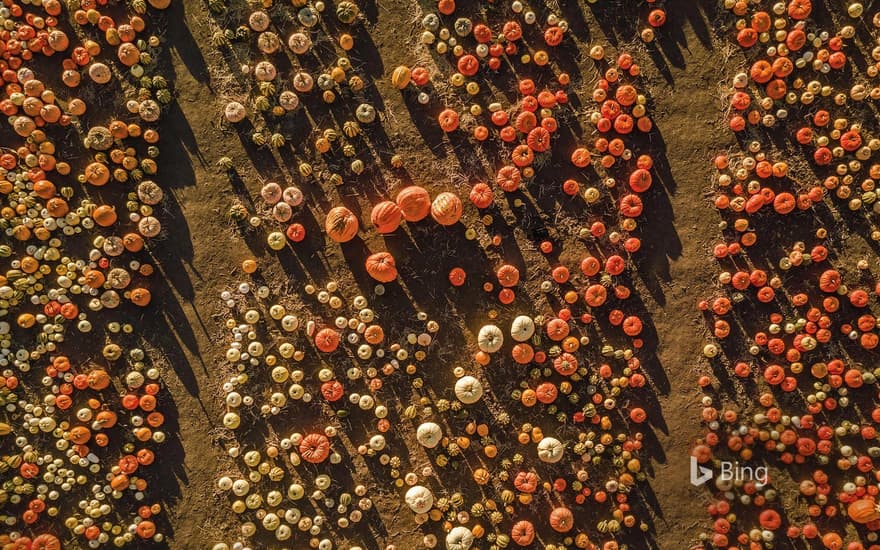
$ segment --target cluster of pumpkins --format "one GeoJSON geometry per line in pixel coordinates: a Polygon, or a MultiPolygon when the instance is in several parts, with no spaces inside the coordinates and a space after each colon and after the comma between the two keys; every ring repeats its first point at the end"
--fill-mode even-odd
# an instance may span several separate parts
{"type": "Polygon", "coordinates": [[[0,14],[3,88],[0,92],[0,108],[11,131],[0,158],[0,227],[6,238],[0,248],[0,400],[8,414],[0,427],[0,437],[6,441],[0,467],[0,498],[5,504],[0,545],[17,548],[61,548],[61,541],[73,537],[89,548],[160,542],[165,539],[155,520],[163,506],[147,503],[149,471],[166,436],[159,400],[163,391],[159,373],[145,349],[132,343],[138,328],[130,322],[130,307],[147,307],[152,297],[146,281],[155,271],[146,252],[149,240],[160,235],[161,225],[155,214],[165,195],[156,181],[159,133],[155,128],[163,106],[173,99],[166,80],[158,71],[161,39],[150,31],[150,18],[170,4],[164,0],[136,1],[124,12],[106,10],[104,1],[85,0],[69,3],[48,1],[6,4],[0,14]],[[99,95],[116,102],[118,118],[107,118],[90,103],[99,95]],[[79,340],[93,341],[97,333],[100,353],[89,359],[79,340]]]}
{"type": "MultiPolygon", "coordinates": [[[[875,98],[860,79],[876,77],[877,67],[854,68],[851,39],[860,32],[877,33],[861,19],[862,4],[852,2],[841,16],[851,21],[833,34],[815,28],[811,0],[773,3],[726,2],[736,17],[737,39],[752,64],[748,72],[733,77],[731,129],[751,134],[742,152],[719,155],[713,162],[717,170],[715,204],[722,216],[720,227],[724,237],[712,250],[720,268],[718,293],[698,303],[712,334],[702,354],[731,376],[726,383],[707,373],[698,383],[718,397],[704,396],[701,416],[707,430],[692,450],[698,462],[712,466],[722,459],[770,466],[770,480],[724,479],[719,476],[709,485],[718,496],[707,508],[713,520],[712,529],[702,535],[701,547],[761,547],[801,540],[829,549],[878,548],[880,519],[876,502],[879,448],[875,445],[879,411],[875,389],[879,372],[872,367],[871,355],[880,341],[877,334],[876,282],[870,258],[852,259],[838,223],[828,227],[822,213],[826,203],[846,205],[837,211],[873,213],[875,165],[870,162],[880,143],[869,135],[870,119],[857,123],[846,113],[875,98]],[[774,149],[755,127],[781,127],[801,149],[792,154],[774,149]],[[852,86],[844,89],[815,74],[851,70],[852,86]],[[792,481],[800,487],[795,505],[782,506],[781,487],[792,481]],[[783,233],[783,224],[806,228],[803,235],[783,233]],[[755,398],[746,403],[734,397],[736,391],[752,392],[755,398]],[[789,166],[806,166],[815,173],[804,177],[789,166]]],[[[871,221],[865,240],[880,238],[871,221]]]]}

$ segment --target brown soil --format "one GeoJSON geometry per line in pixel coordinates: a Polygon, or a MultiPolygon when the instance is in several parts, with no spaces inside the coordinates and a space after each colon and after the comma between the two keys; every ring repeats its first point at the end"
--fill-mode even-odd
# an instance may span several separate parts
{"type": "MultiPolygon", "coordinates": [[[[179,484],[169,514],[173,533],[171,548],[205,548],[217,540],[232,540],[237,525],[225,497],[214,496],[215,479],[226,464],[218,424],[224,410],[219,386],[224,375],[218,293],[242,275],[237,267],[245,257],[258,257],[262,276],[273,286],[288,280],[300,289],[307,280],[322,284],[330,277],[355,286],[346,264],[361,261],[363,249],[330,247],[322,258],[317,247],[301,247],[298,254],[267,254],[261,234],[243,239],[225,215],[235,197],[258,195],[261,180],[284,180],[290,167],[251,147],[218,121],[223,101],[237,96],[238,87],[223,57],[209,47],[210,17],[203,1],[174,2],[167,16],[177,100],[166,119],[162,143],[165,179],[174,187],[168,238],[153,249],[169,285],[157,306],[157,328],[172,369],[165,375],[179,413],[179,456],[162,457],[179,484]],[[234,158],[239,179],[233,181],[214,165],[224,155],[234,158]]],[[[670,18],[659,42],[647,50],[623,17],[633,17],[625,2],[600,2],[601,26],[590,8],[573,1],[558,2],[572,25],[579,49],[580,90],[590,90],[596,74],[585,54],[592,44],[611,42],[636,53],[648,80],[657,130],[652,136],[652,152],[669,163],[652,195],[636,287],[654,324],[656,361],[651,374],[658,399],[651,421],[657,438],[650,488],[653,493],[654,538],[659,549],[682,549],[694,541],[705,518],[700,493],[687,483],[689,447],[698,433],[697,357],[704,342],[704,326],[694,306],[698,299],[711,293],[713,266],[709,247],[718,234],[718,217],[703,193],[709,188],[709,161],[716,152],[732,145],[731,133],[720,130],[719,81],[741,61],[738,51],[730,56],[709,22],[717,15],[685,0],[667,2],[670,18]]],[[[388,77],[393,66],[417,62],[413,49],[415,0],[363,1],[374,51],[365,61],[384,104],[385,137],[372,143],[382,169],[372,171],[373,184],[384,186],[390,196],[408,177],[435,192],[452,184],[464,195],[467,183],[484,177],[481,160],[471,161],[467,147],[456,150],[417,127],[401,94],[391,87],[388,77]],[[406,158],[406,175],[386,169],[392,152],[406,158]]],[[[445,276],[446,264],[417,266],[410,257],[402,268],[411,298],[434,318],[459,322],[443,332],[462,331],[441,346],[462,343],[485,319],[485,310],[454,312],[432,282],[445,276]]],[[[417,547],[421,534],[412,523],[412,514],[398,510],[399,498],[378,483],[377,509],[385,526],[377,530],[378,548],[393,542],[400,548],[417,547]]],[[[511,205],[504,205],[498,215],[520,227],[510,232],[522,257],[515,261],[511,244],[481,260],[492,266],[502,259],[543,266],[546,261],[522,227],[527,225],[511,205]]],[[[358,183],[339,189],[345,202],[366,204],[376,191],[358,193],[358,183]]],[[[537,289],[538,274],[528,273],[529,302],[544,303],[537,289]]],[[[560,231],[557,248],[579,250],[575,237],[560,231]]],[[[381,250],[382,237],[370,233],[360,248],[381,250]]],[[[552,220],[555,213],[541,201],[532,214],[552,220]]],[[[389,249],[413,246],[407,238],[385,240],[389,249]]],[[[421,245],[436,237],[421,228],[413,238],[421,245]]],[[[453,355],[436,368],[447,372],[455,362],[468,360],[453,355]]],[[[369,470],[358,469],[356,478],[368,478],[369,470]]],[[[474,219],[464,219],[465,226],[481,225],[474,219]]],[[[321,242],[318,226],[308,227],[321,242]]],[[[453,248],[457,241],[447,239],[442,245],[453,248]]],[[[315,219],[323,219],[319,208],[314,208],[315,219]]]]}

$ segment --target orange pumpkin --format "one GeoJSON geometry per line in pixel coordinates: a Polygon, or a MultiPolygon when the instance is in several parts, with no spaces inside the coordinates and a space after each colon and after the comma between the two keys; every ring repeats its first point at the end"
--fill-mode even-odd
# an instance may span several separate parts
{"type": "Polygon", "coordinates": [[[840,550],[843,548],[844,544],[842,537],[836,532],[830,531],[822,536],[822,543],[825,548],[829,550],[840,550]]]}
{"type": "Polygon", "coordinates": [[[139,235],[135,233],[129,233],[123,236],[123,244],[126,249],[131,252],[137,252],[143,249],[144,243],[143,238],[139,235]]]}
{"type": "Polygon", "coordinates": [[[518,545],[523,547],[528,546],[532,543],[535,537],[535,530],[533,524],[527,520],[521,520],[513,525],[511,532],[511,539],[518,545]]]}
{"type": "Polygon", "coordinates": [[[574,520],[573,515],[570,509],[566,507],[557,507],[550,513],[549,522],[552,528],[556,531],[562,533],[568,532],[572,529],[574,520]]]}
{"type": "Polygon", "coordinates": [[[371,221],[379,233],[385,234],[394,232],[399,226],[403,216],[401,209],[395,202],[389,201],[382,201],[372,208],[371,215],[371,221]]]}
{"type": "Polygon", "coordinates": [[[463,207],[461,199],[456,195],[450,192],[443,192],[436,197],[431,205],[431,216],[439,223],[445,226],[449,226],[453,225],[459,221],[462,215],[463,207]]]}
{"type": "Polygon", "coordinates": [[[130,67],[139,62],[140,58],[140,52],[136,46],[128,41],[120,45],[117,52],[119,61],[124,65],[130,67]]]}
{"type": "Polygon", "coordinates": [[[100,288],[106,282],[106,278],[102,272],[96,269],[91,269],[84,273],[85,283],[88,287],[93,288],[100,288]]]}
{"type": "Polygon", "coordinates": [[[812,11],[812,5],[811,0],[791,0],[787,7],[787,13],[792,19],[799,20],[807,19],[812,11]]]}
{"type": "Polygon", "coordinates": [[[60,197],[51,197],[46,203],[46,208],[49,215],[55,218],[60,218],[65,216],[69,211],[69,207],[66,201],[60,197]]]}
{"type": "Polygon", "coordinates": [[[425,188],[418,186],[411,186],[405,188],[399,192],[396,198],[396,202],[402,211],[403,217],[407,222],[417,222],[423,220],[430,213],[431,207],[431,201],[430,196],[425,188]]]}
{"type": "MultiPolygon", "coordinates": [[[[144,520],[137,523],[136,532],[141,539],[150,539],[156,534],[156,526],[152,521],[144,520]]],[[[160,1],[167,6],[171,2],[167,0],[150,0],[149,3],[155,7],[154,3],[160,3],[160,1]]],[[[161,10],[165,8],[157,8],[161,10]]]]}
{"type": "Polygon", "coordinates": [[[540,480],[538,476],[535,472],[519,471],[514,479],[514,487],[520,492],[529,494],[533,493],[537,490],[540,480]]]}
{"type": "Polygon", "coordinates": [[[458,129],[460,118],[457,112],[452,109],[444,109],[438,117],[438,122],[441,128],[445,132],[452,132],[458,129]]]}
{"type": "Polygon", "coordinates": [[[485,183],[480,182],[473,186],[469,194],[469,198],[476,207],[482,209],[487,208],[493,203],[493,194],[491,188],[485,183]]]}
{"type": "Polygon", "coordinates": [[[379,252],[369,256],[366,260],[366,269],[368,274],[375,280],[382,283],[388,283],[395,280],[398,274],[394,258],[389,252],[379,252]]]}
{"type": "Polygon", "coordinates": [[[506,288],[514,287],[518,284],[520,277],[519,271],[514,265],[506,264],[497,269],[496,275],[501,285],[506,288]]]}
{"type": "Polygon", "coordinates": [[[112,428],[117,422],[117,417],[116,413],[110,410],[101,410],[96,416],[96,422],[103,428],[112,428]]]}
{"type": "Polygon", "coordinates": [[[528,364],[534,357],[534,351],[531,345],[524,343],[517,343],[512,350],[512,356],[515,362],[519,364],[528,364]]]}
{"type": "Polygon", "coordinates": [[[516,166],[508,165],[498,170],[496,177],[496,182],[505,192],[513,192],[519,189],[522,178],[520,170],[516,166]]]}
{"type": "Polygon", "coordinates": [[[861,524],[866,524],[880,519],[880,508],[872,499],[866,498],[862,498],[851,502],[847,508],[847,514],[852,521],[861,524]]]}
{"type": "Polygon", "coordinates": [[[332,240],[341,243],[347,242],[353,239],[357,234],[359,227],[359,223],[357,218],[347,207],[339,206],[331,209],[328,213],[325,222],[325,230],[332,240]]]}
{"type": "Polygon", "coordinates": [[[96,186],[103,186],[110,180],[110,171],[107,166],[99,162],[92,162],[85,169],[84,174],[87,182],[96,186]]]}
{"type": "Polygon", "coordinates": [[[69,440],[78,445],[83,445],[87,443],[91,437],[91,433],[89,429],[83,426],[74,426],[69,432],[69,440]]]}
{"type": "Polygon", "coordinates": [[[299,446],[299,453],[304,461],[315,464],[320,463],[327,459],[330,453],[330,443],[328,438],[324,435],[320,433],[311,433],[304,437],[299,446]]]}
{"type": "Polygon", "coordinates": [[[99,391],[106,389],[110,384],[110,376],[104,369],[96,369],[88,373],[87,378],[87,384],[89,388],[99,391]]]}
{"type": "Polygon", "coordinates": [[[131,291],[130,298],[133,303],[139,306],[144,307],[150,303],[151,299],[151,294],[149,290],[145,288],[136,288],[131,291]]]}
{"type": "Polygon", "coordinates": [[[117,220],[117,215],[113,207],[106,205],[99,206],[93,211],[92,216],[96,224],[102,227],[108,227],[114,224],[117,220]]]}

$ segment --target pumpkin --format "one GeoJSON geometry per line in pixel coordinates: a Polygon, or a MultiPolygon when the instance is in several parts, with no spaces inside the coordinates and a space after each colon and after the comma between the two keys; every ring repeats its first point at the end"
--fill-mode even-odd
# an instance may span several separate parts
{"type": "Polygon", "coordinates": [[[120,44],[117,53],[119,61],[124,65],[130,67],[139,62],[140,58],[140,52],[134,44],[128,42],[120,44]]]}
{"type": "Polygon", "coordinates": [[[436,197],[431,204],[430,212],[432,217],[440,224],[446,226],[450,226],[456,224],[462,216],[463,207],[461,199],[453,193],[449,192],[443,192],[436,197]]]}
{"type": "Polygon", "coordinates": [[[464,404],[472,404],[477,402],[482,397],[483,389],[481,382],[473,376],[463,376],[457,380],[454,388],[454,392],[457,398],[464,404]]]}
{"type": "Polygon", "coordinates": [[[389,283],[395,280],[398,274],[394,258],[389,252],[379,252],[369,256],[366,260],[366,269],[368,274],[375,280],[381,283],[389,283]]]}
{"type": "Polygon", "coordinates": [[[791,0],[787,7],[787,12],[790,17],[795,20],[802,20],[807,18],[811,14],[812,8],[811,0],[791,0]]]}
{"type": "Polygon", "coordinates": [[[136,305],[143,307],[147,306],[151,300],[151,294],[149,290],[145,288],[136,288],[131,291],[130,296],[131,301],[136,305]]]}
{"type": "Polygon", "coordinates": [[[512,350],[512,356],[518,364],[529,364],[533,359],[535,354],[532,346],[526,343],[517,343],[512,350]]]}
{"type": "Polygon", "coordinates": [[[359,228],[359,223],[357,218],[350,210],[342,206],[331,208],[328,213],[325,222],[325,230],[332,240],[336,242],[342,243],[350,241],[356,236],[359,228]]]}
{"type": "Polygon", "coordinates": [[[445,541],[447,550],[469,550],[473,544],[474,540],[474,536],[470,529],[460,525],[459,526],[453,527],[446,536],[445,541]]]}
{"type": "Polygon", "coordinates": [[[499,169],[496,175],[496,183],[506,192],[513,192],[520,188],[522,178],[520,170],[516,166],[508,165],[499,169]]]}
{"type": "Polygon", "coordinates": [[[523,493],[529,494],[533,493],[537,490],[540,480],[538,476],[535,472],[519,471],[514,478],[514,487],[519,491],[523,493]]]}
{"type": "Polygon", "coordinates": [[[421,514],[426,513],[432,508],[434,500],[432,492],[426,487],[419,485],[414,485],[406,492],[404,499],[408,506],[414,513],[421,514]]]}
{"type": "Polygon", "coordinates": [[[412,71],[407,67],[402,65],[395,68],[392,74],[391,81],[393,86],[401,91],[408,86],[412,78],[412,71]]]}
{"type": "Polygon", "coordinates": [[[564,376],[570,376],[576,372],[578,367],[578,362],[576,357],[569,353],[565,352],[554,358],[554,369],[560,374],[564,376]]]}
{"type": "Polygon", "coordinates": [[[402,209],[394,201],[382,201],[372,208],[371,215],[371,221],[379,233],[385,234],[394,232],[398,228],[403,217],[402,209]]]}
{"type": "Polygon", "coordinates": [[[551,513],[549,519],[550,526],[556,531],[562,533],[570,531],[573,526],[573,515],[570,509],[566,507],[556,507],[551,513]]]}
{"type": "Polygon", "coordinates": [[[652,181],[652,177],[649,171],[643,168],[638,168],[630,174],[628,181],[630,188],[635,192],[639,193],[647,191],[651,187],[652,181]]]}
{"type": "Polygon", "coordinates": [[[545,437],[537,444],[537,451],[539,459],[543,462],[550,463],[556,463],[560,461],[564,454],[564,446],[559,440],[551,437],[545,437]]]}
{"type": "Polygon", "coordinates": [[[524,315],[520,315],[513,320],[510,331],[511,337],[518,342],[524,342],[530,339],[534,335],[535,329],[535,324],[532,318],[524,315]]]}
{"type": "Polygon", "coordinates": [[[91,437],[91,433],[89,429],[83,426],[74,426],[69,432],[69,440],[78,445],[85,445],[89,441],[91,437]]]}
{"type": "Polygon", "coordinates": [[[338,346],[340,338],[338,332],[330,328],[322,328],[315,336],[315,342],[316,346],[320,351],[328,353],[335,351],[338,346]]]}
{"type": "Polygon", "coordinates": [[[847,514],[852,521],[861,524],[866,524],[880,519],[880,507],[872,499],[866,498],[860,498],[850,503],[847,509],[847,514]]]}
{"type": "Polygon", "coordinates": [[[344,24],[349,24],[353,23],[359,14],[359,7],[353,2],[347,0],[342,2],[337,6],[336,15],[340,22],[344,24]]]}
{"type": "Polygon", "coordinates": [[[478,333],[478,348],[482,351],[488,353],[493,353],[498,351],[503,344],[503,334],[500,328],[494,325],[489,324],[483,326],[478,333]]]}
{"type": "Polygon", "coordinates": [[[330,444],[329,440],[324,434],[318,433],[312,433],[305,436],[299,444],[298,451],[304,461],[314,464],[321,463],[329,457],[330,451],[330,444]]]}
{"type": "Polygon", "coordinates": [[[514,524],[511,530],[511,539],[518,545],[523,547],[528,546],[534,541],[535,535],[535,530],[533,524],[527,520],[520,520],[514,524]]]}
{"type": "Polygon", "coordinates": [[[516,286],[518,284],[520,276],[519,270],[514,265],[506,264],[501,266],[496,273],[498,280],[502,287],[508,288],[516,286]]]}
{"type": "Polygon", "coordinates": [[[85,178],[88,183],[95,186],[103,186],[110,180],[110,171],[105,164],[98,162],[93,162],[88,165],[84,171],[85,178]]]}
{"type": "Polygon", "coordinates": [[[558,395],[558,390],[553,382],[544,382],[535,389],[535,394],[538,401],[544,404],[549,404],[554,402],[558,395]]]}
{"type": "Polygon", "coordinates": [[[427,448],[434,448],[439,444],[442,438],[442,430],[440,426],[433,422],[423,422],[417,429],[416,439],[423,446],[427,448]]]}
{"type": "Polygon", "coordinates": [[[835,270],[826,270],[820,275],[819,282],[820,289],[824,292],[834,292],[841,286],[842,282],[841,276],[839,272],[835,270]]]}
{"type": "Polygon", "coordinates": [[[842,537],[836,532],[831,531],[826,533],[821,537],[822,543],[825,548],[829,550],[840,550],[843,548],[844,544],[842,537]]]}
{"type": "Polygon", "coordinates": [[[457,112],[452,109],[446,109],[440,113],[438,117],[438,122],[442,130],[447,133],[455,131],[459,126],[460,118],[457,112]]]}
{"type": "Polygon", "coordinates": [[[554,318],[547,323],[546,332],[550,339],[557,342],[564,340],[568,335],[570,331],[570,328],[567,322],[559,318],[554,318]]]}
{"type": "Polygon", "coordinates": [[[337,380],[331,380],[323,383],[321,386],[321,395],[329,402],[335,402],[342,398],[344,394],[344,386],[337,380]]]}
{"type": "Polygon", "coordinates": [[[493,194],[491,188],[486,183],[480,182],[473,186],[469,194],[469,198],[476,207],[481,209],[488,208],[493,202],[493,194]]]}
{"type": "Polygon", "coordinates": [[[396,198],[396,203],[400,208],[404,219],[408,222],[417,222],[423,220],[431,212],[432,206],[431,200],[427,190],[419,186],[411,186],[405,188],[399,192],[396,198]]]}
{"type": "Polygon", "coordinates": [[[62,546],[60,540],[54,535],[48,533],[44,533],[36,536],[32,541],[30,546],[32,550],[61,550],[62,546]]]}
{"type": "Polygon", "coordinates": [[[86,382],[88,387],[94,390],[99,391],[106,389],[110,384],[110,376],[104,369],[96,369],[90,372],[89,372],[86,378],[86,382]]]}

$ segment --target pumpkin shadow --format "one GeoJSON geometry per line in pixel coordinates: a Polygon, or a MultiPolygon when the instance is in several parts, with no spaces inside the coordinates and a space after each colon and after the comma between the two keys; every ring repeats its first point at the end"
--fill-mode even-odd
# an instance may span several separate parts
{"type": "MultiPolygon", "coordinates": [[[[162,22],[167,26],[166,34],[173,37],[172,45],[174,49],[191,75],[200,83],[211,87],[210,76],[207,65],[197,42],[193,36],[187,23],[187,11],[184,2],[172,2],[168,8],[157,14],[162,22]]],[[[173,70],[169,71],[165,70],[163,74],[174,74],[173,70]]]]}

